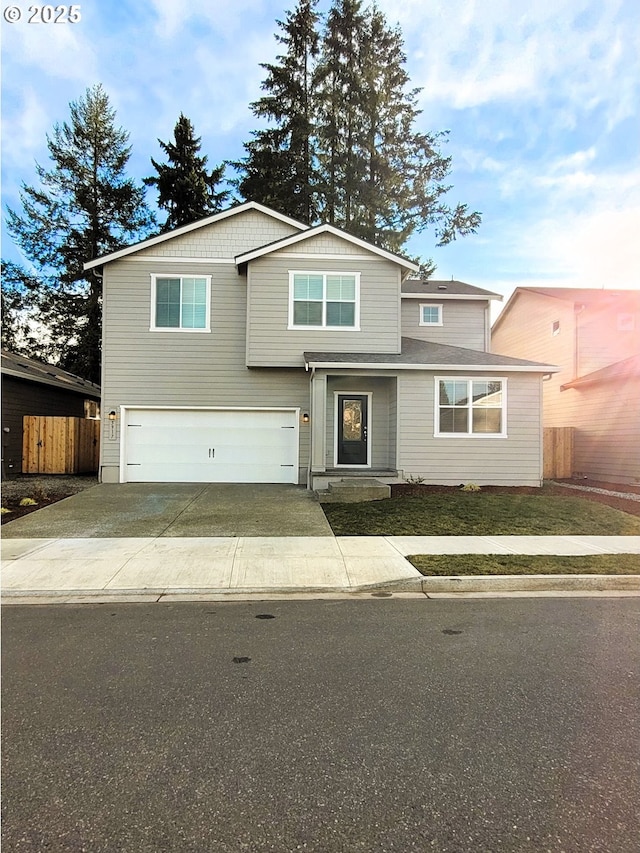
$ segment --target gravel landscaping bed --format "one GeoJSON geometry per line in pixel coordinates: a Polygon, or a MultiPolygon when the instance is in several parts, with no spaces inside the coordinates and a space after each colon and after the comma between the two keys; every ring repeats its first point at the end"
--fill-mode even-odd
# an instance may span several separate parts
{"type": "Polygon", "coordinates": [[[91,487],[97,484],[97,475],[23,475],[2,482],[2,507],[11,511],[2,513],[2,525],[45,506],[91,487]],[[35,505],[20,506],[20,502],[25,499],[36,501],[35,505]]]}

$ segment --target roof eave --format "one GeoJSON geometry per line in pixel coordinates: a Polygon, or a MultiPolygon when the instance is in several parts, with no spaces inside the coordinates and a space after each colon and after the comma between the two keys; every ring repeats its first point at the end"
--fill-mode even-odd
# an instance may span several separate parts
{"type": "Polygon", "coordinates": [[[305,369],[353,369],[404,370],[452,371],[475,372],[522,372],[547,374],[559,372],[561,368],[554,365],[508,365],[486,364],[473,365],[465,364],[422,363],[390,362],[352,362],[318,361],[305,359],[305,369]]]}
{"type": "Polygon", "coordinates": [[[503,296],[499,294],[489,294],[483,295],[459,293],[447,293],[434,292],[430,293],[401,293],[401,299],[457,300],[474,301],[503,300],[503,296]]]}
{"type": "Polygon", "coordinates": [[[4,366],[0,369],[2,374],[25,381],[54,387],[74,393],[92,397],[101,398],[101,389],[93,383],[84,384],[68,382],[50,377],[33,375],[4,366]]]}

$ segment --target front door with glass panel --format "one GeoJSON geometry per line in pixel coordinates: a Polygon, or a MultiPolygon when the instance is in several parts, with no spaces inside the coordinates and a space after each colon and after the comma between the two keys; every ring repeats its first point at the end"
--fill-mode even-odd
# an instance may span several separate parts
{"type": "Polygon", "coordinates": [[[368,435],[368,395],[359,395],[339,394],[337,410],[337,464],[349,466],[368,465],[368,451],[367,447],[368,435]]]}

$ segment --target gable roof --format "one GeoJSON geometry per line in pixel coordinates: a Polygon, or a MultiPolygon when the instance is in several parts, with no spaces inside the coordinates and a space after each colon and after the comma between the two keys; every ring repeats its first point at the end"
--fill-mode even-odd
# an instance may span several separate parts
{"type": "Polygon", "coordinates": [[[502,295],[456,280],[429,280],[407,279],[402,284],[402,294],[404,298],[436,297],[440,299],[450,299],[462,297],[474,299],[493,299],[502,300],[502,295]]]}
{"type": "Polygon", "coordinates": [[[388,368],[442,370],[462,370],[475,372],[500,369],[507,371],[550,373],[558,372],[560,368],[555,366],[471,349],[423,341],[408,337],[402,337],[401,353],[384,353],[304,352],[305,368],[316,367],[340,368],[373,366],[379,369],[388,368]]]}
{"type": "Polygon", "coordinates": [[[612,381],[636,377],[640,378],[640,355],[635,355],[607,366],[561,385],[560,391],[594,383],[612,381]]]}
{"type": "Polygon", "coordinates": [[[251,210],[255,210],[287,224],[302,231],[307,230],[309,226],[262,205],[256,202],[251,201],[233,207],[162,234],[144,240],[111,253],[92,260],[84,264],[83,270],[89,270],[168,240],[191,232],[244,212],[251,210]]]}
{"type": "Polygon", "coordinates": [[[516,287],[493,325],[492,331],[495,331],[520,297],[529,294],[552,298],[569,303],[578,303],[586,305],[610,305],[622,298],[636,298],[640,304],[640,291],[629,289],[568,288],[556,287],[516,287]]]}
{"type": "Polygon", "coordinates": [[[303,232],[286,237],[236,256],[235,260],[237,267],[241,265],[273,252],[326,233],[331,234],[403,267],[409,272],[417,272],[419,268],[417,264],[401,256],[380,248],[331,225],[323,224],[308,229],[303,232]]]}
{"type": "Polygon", "coordinates": [[[99,399],[101,395],[100,386],[66,371],[56,366],[40,362],[2,349],[1,354],[1,370],[2,374],[27,381],[51,386],[90,397],[99,399]]]}

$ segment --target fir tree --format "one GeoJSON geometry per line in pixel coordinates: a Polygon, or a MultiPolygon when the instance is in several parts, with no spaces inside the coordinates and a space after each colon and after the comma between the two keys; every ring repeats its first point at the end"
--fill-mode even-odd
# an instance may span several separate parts
{"type": "Polygon", "coordinates": [[[53,166],[48,170],[36,163],[40,187],[23,184],[21,193],[22,213],[8,209],[8,231],[29,261],[30,270],[14,264],[5,264],[6,296],[3,307],[9,328],[3,331],[3,341],[21,349],[26,354],[56,362],[66,369],[92,381],[100,383],[101,345],[101,281],[94,275],[84,275],[83,264],[88,260],[114,251],[148,234],[154,220],[144,202],[144,189],[125,176],[125,170],[130,154],[127,132],[115,126],[115,113],[102,86],[98,85],[86,90],[84,97],[70,104],[70,121],[57,124],[47,142],[53,166]]]}
{"type": "Polygon", "coordinates": [[[361,102],[366,95],[363,71],[363,54],[366,19],[361,0],[335,0],[329,12],[320,52],[319,62],[315,73],[319,176],[317,190],[321,215],[324,221],[350,231],[358,218],[356,195],[366,173],[360,142],[362,136],[361,102]]]}
{"type": "MultiPolygon", "coordinates": [[[[399,253],[411,235],[433,227],[439,246],[478,229],[481,215],[460,204],[450,207],[446,200],[451,160],[440,151],[447,138],[447,132],[426,132],[416,129],[421,112],[416,106],[420,89],[411,89],[401,31],[388,25],[383,13],[374,5],[365,9],[362,0],[333,0],[321,33],[314,0],[301,0],[294,13],[289,13],[285,23],[277,22],[285,34],[276,37],[289,48],[286,54],[278,57],[278,65],[264,65],[268,72],[262,88],[268,93],[252,106],[256,115],[272,121],[268,127],[253,134],[254,139],[245,145],[248,157],[236,166],[243,176],[237,183],[244,198],[257,200],[310,223],[329,222],[371,242],[399,253]],[[302,179],[308,175],[307,193],[302,179]]],[[[422,266],[424,275],[434,268],[429,260],[422,266]]]]}
{"type": "Polygon", "coordinates": [[[319,188],[324,196],[324,206],[330,221],[356,235],[391,251],[400,252],[411,235],[433,226],[440,245],[449,242],[458,235],[474,232],[480,222],[479,213],[468,213],[465,204],[450,208],[443,198],[451,188],[445,181],[451,169],[451,158],[443,156],[439,146],[446,140],[447,133],[425,133],[415,130],[420,112],[416,105],[420,89],[409,89],[410,80],[405,68],[406,59],[401,31],[388,25],[383,14],[375,5],[364,12],[360,0],[335,0],[328,17],[320,55],[318,92],[320,124],[318,152],[324,180],[319,188]]]}
{"type": "Polygon", "coordinates": [[[316,217],[314,190],[316,180],[314,172],[314,131],[313,127],[315,106],[313,92],[314,60],[317,54],[319,36],[317,31],[318,17],[316,10],[317,0],[300,0],[294,12],[287,12],[286,20],[277,22],[283,34],[276,34],[276,39],[287,48],[286,53],[278,56],[276,64],[262,64],[268,73],[261,87],[269,93],[251,105],[255,116],[273,121],[274,125],[266,129],[253,132],[253,139],[244,145],[248,157],[234,164],[242,176],[236,183],[243,197],[265,204],[303,222],[312,222],[316,217]]]}
{"type": "Polygon", "coordinates": [[[151,157],[151,162],[158,175],[144,179],[145,185],[156,186],[159,194],[158,206],[169,213],[161,230],[166,231],[192,222],[217,212],[221,209],[229,194],[227,190],[216,191],[217,185],[223,180],[225,168],[224,164],[208,172],[207,167],[207,155],[198,155],[201,147],[201,138],[195,138],[192,122],[181,113],[174,129],[174,141],[168,142],[158,141],[168,159],[169,163],[158,163],[151,157]]]}

